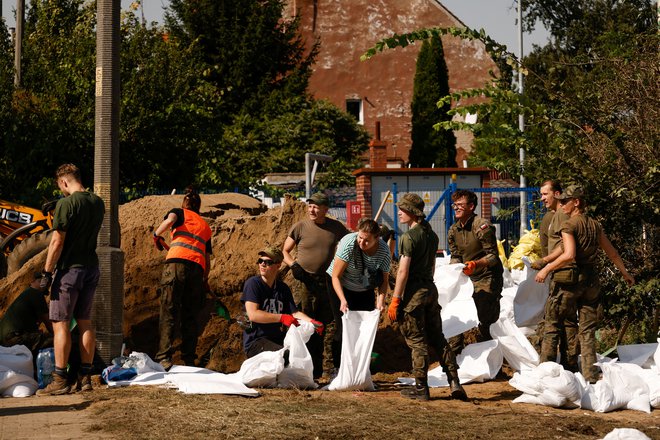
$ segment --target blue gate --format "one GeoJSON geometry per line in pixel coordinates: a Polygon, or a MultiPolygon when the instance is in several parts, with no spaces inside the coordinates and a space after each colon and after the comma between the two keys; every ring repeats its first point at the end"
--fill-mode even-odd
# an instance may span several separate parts
{"type": "MultiPolygon", "coordinates": [[[[543,205],[538,196],[539,187],[516,188],[510,187],[508,188],[472,188],[468,190],[476,193],[483,202],[483,193],[491,194],[491,213],[490,220],[496,228],[498,240],[503,240],[505,251],[509,254],[512,247],[516,245],[520,238],[520,193],[525,192],[528,208],[525,224],[529,229],[538,227],[541,218],[545,212],[543,205]]],[[[440,239],[440,249],[448,249],[446,238],[448,230],[454,222],[454,212],[452,208],[451,195],[457,190],[456,183],[450,183],[437,200],[426,217],[440,239]],[[433,218],[440,213],[445,214],[438,216],[445,221],[438,221],[433,218]]],[[[398,238],[401,231],[398,222],[398,215],[393,215],[393,229],[396,233],[397,246],[395,252],[398,258],[398,238]]],[[[397,186],[395,182],[392,186],[393,201],[395,205],[398,198],[397,186]]],[[[483,203],[479,204],[483,207],[483,203]]]]}

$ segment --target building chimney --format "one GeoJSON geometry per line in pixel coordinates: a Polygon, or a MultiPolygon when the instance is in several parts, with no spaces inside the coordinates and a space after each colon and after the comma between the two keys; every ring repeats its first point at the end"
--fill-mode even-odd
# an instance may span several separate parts
{"type": "Polygon", "coordinates": [[[375,126],[375,137],[370,141],[369,146],[369,166],[372,168],[387,168],[387,143],[380,139],[380,121],[376,121],[375,126]]]}

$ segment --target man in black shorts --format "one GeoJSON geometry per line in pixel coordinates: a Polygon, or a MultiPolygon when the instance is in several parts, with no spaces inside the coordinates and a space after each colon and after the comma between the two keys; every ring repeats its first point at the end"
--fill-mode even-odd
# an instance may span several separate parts
{"type": "Polygon", "coordinates": [[[72,318],[76,319],[80,334],[80,348],[81,364],[75,389],[81,391],[90,391],[92,387],[90,375],[93,361],[96,341],[95,333],[91,318],[93,301],[100,274],[98,257],[96,253],[97,237],[101,227],[105,210],[104,203],[100,197],[86,190],[82,183],[79,169],[74,164],[63,164],[56,171],[57,185],[65,196],[56,205],[53,222],[53,233],[39,287],[46,290],[52,282],[49,317],[52,322],[54,335],[55,368],[52,382],[45,388],[37,391],[37,396],[67,394],[72,387],[67,379],[67,366],[71,349],[70,323],[72,318]]]}

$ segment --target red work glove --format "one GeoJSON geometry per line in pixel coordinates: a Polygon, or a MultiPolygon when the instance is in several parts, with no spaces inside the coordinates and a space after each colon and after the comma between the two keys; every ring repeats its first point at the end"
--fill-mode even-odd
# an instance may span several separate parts
{"type": "Polygon", "coordinates": [[[165,242],[164,238],[161,236],[155,234],[155,231],[153,234],[153,238],[156,249],[160,251],[164,250],[164,246],[163,245],[165,242]]]}
{"type": "Polygon", "coordinates": [[[389,307],[388,310],[388,315],[390,319],[391,322],[395,322],[397,320],[397,316],[398,308],[400,304],[401,300],[401,298],[397,297],[393,297],[389,307]]]}
{"type": "Polygon", "coordinates": [[[465,263],[465,267],[463,268],[463,272],[464,274],[469,276],[473,274],[476,269],[477,265],[478,264],[474,261],[469,261],[465,263]]]}
{"type": "Polygon", "coordinates": [[[280,320],[280,324],[281,323],[287,327],[289,327],[292,325],[296,326],[296,327],[300,325],[300,324],[296,318],[289,314],[281,314],[280,320]]]}
{"type": "Polygon", "coordinates": [[[315,328],[315,332],[321,335],[323,334],[324,326],[322,323],[316,320],[311,320],[312,325],[313,324],[315,328]]]}

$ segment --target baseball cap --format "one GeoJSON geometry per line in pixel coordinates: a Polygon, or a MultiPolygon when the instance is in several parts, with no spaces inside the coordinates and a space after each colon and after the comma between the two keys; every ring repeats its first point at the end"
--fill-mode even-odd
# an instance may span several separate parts
{"type": "Polygon", "coordinates": [[[270,246],[269,246],[260,251],[259,251],[258,255],[261,256],[266,256],[272,259],[275,263],[279,263],[283,261],[283,255],[282,251],[278,248],[270,246]]]}
{"type": "Polygon", "coordinates": [[[328,206],[329,206],[329,200],[327,196],[323,193],[319,192],[314,194],[309,198],[307,199],[307,203],[312,204],[328,206]]]}
{"type": "Polygon", "coordinates": [[[557,195],[556,199],[561,200],[576,198],[581,198],[585,196],[585,193],[583,187],[579,185],[569,185],[558,197],[557,195]]]}

